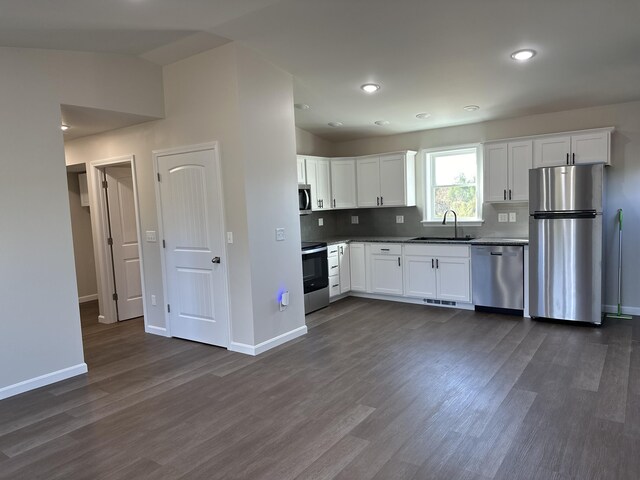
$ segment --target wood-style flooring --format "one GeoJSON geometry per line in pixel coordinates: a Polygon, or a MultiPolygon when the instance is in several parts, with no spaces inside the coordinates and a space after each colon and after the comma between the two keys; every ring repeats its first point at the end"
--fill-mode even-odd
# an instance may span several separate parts
{"type": "Polygon", "coordinates": [[[606,320],[602,328],[531,321],[515,317],[352,298],[347,298],[307,317],[309,334],[256,358],[196,343],[144,334],[141,319],[110,326],[95,324],[95,304],[83,307],[84,346],[90,373],[0,402],[0,479],[247,479],[256,480],[333,479],[347,480],[494,479],[640,479],[640,321],[606,320]]]}

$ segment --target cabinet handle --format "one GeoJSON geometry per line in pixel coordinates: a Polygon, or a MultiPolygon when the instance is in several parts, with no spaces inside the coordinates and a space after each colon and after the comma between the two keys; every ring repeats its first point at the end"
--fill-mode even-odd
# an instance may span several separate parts
{"type": "Polygon", "coordinates": [[[333,202],[333,206],[335,209],[336,205],[336,201],[334,197],[333,202]]]}
{"type": "Polygon", "coordinates": [[[572,164],[575,165],[575,153],[572,153],[572,164]]]}
{"type": "Polygon", "coordinates": [[[436,268],[439,269],[439,261],[440,260],[436,259],[436,268]]]}
{"type": "Polygon", "coordinates": [[[377,199],[377,206],[381,205],[380,204],[380,197],[376,197],[377,199]]]}
{"type": "Polygon", "coordinates": [[[505,201],[507,198],[506,193],[506,189],[502,192],[504,192],[504,197],[503,197],[505,201]]]}
{"type": "Polygon", "coordinates": [[[567,153],[566,156],[566,164],[568,165],[570,164],[569,159],[569,153],[567,153]]]}
{"type": "Polygon", "coordinates": [[[344,255],[344,250],[342,246],[340,248],[340,254],[343,255],[344,255]]]}
{"type": "Polygon", "coordinates": [[[432,257],[431,261],[432,265],[432,270],[434,267],[434,260],[432,257]]]}
{"type": "Polygon", "coordinates": [[[334,288],[335,288],[339,286],[339,284],[336,284],[331,286],[334,288]]]}
{"type": "Polygon", "coordinates": [[[380,200],[380,204],[383,205],[383,198],[381,195],[380,200]]]}
{"type": "Polygon", "coordinates": [[[401,257],[398,257],[398,265],[400,268],[401,264],[401,257]]]}
{"type": "Polygon", "coordinates": [[[381,251],[390,251],[390,249],[388,248],[381,248],[381,251]]]}
{"type": "Polygon", "coordinates": [[[331,269],[333,269],[337,268],[337,266],[332,266],[331,269]]]}
{"type": "Polygon", "coordinates": [[[512,200],[512,191],[513,190],[509,189],[509,200],[512,200]]]}

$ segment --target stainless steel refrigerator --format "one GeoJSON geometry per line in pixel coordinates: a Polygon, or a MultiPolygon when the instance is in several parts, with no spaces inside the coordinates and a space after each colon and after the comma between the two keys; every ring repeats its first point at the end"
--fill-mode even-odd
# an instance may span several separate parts
{"type": "Polygon", "coordinates": [[[603,231],[602,213],[603,209],[604,165],[577,165],[573,166],[545,167],[531,170],[529,180],[530,189],[529,210],[530,257],[529,261],[530,315],[536,317],[586,322],[601,324],[602,318],[603,267],[602,263],[603,231]]]}

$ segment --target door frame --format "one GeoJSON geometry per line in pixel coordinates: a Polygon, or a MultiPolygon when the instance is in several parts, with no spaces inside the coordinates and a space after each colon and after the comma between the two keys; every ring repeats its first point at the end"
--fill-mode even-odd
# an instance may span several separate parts
{"type": "Polygon", "coordinates": [[[138,189],[138,181],[136,163],[136,157],[132,154],[92,161],[88,165],[87,172],[92,231],[98,288],[99,311],[98,322],[107,324],[118,322],[115,301],[111,298],[114,291],[114,281],[109,248],[107,241],[108,235],[108,219],[106,202],[102,186],[102,173],[107,166],[130,166],[132,173],[133,192],[138,244],[138,251],[140,262],[141,287],[143,306],[143,312],[145,331],[147,331],[147,307],[145,286],[144,263],[142,251],[141,224],[138,189]]]}
{"type": "MultiPolygon", "coordinates": [[[[162,207],[159,176],[159,158],[164,156],[212,150],[214,155],[214,166],[216,170],[218,179],[217,190],[218,203],[220,210],[222,222],[222,228],[220,234],[220,239],[222,246],[222,261],[224,290],[222,294],[226,296],[227,304],[228,342],[227,349],[232,342],[232,320],[229,283],[229,270],[227,266],[227,245],[225,234],[227,224],[224,203],[224,197],[219,147],[219,141],[213,141],[204,143],[157,150],[152,150],[154,177],[154,186],[159,237],[157,241],[161,242],[164,238],[163,212],[162,207]]],[[[161,245],[161,265],[164,305],[162,305],[166,331],[166,336],[172,337],[169,313],[166,307],[168,298],[166,260],[166,251],[161,245]]]]}

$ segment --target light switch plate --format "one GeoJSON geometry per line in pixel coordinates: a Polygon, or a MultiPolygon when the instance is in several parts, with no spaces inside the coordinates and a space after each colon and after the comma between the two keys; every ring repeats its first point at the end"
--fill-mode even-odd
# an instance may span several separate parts
{"type": "Polygon", "coordinates": [[[285,232],[284,228],[276,228],[276,241],[284,241],[285,239],[285,232]]]}
{"type": "Polygon", "coordinates": [[[508,222],[508,214],[506,213],[499,213],[498,216],[498,221],[499,223],[503,223],[508,222]]]}
{"type": "Polygon", "coordinates": [[[351,216],[351,224],[359,224],[359,217],[357,216],[351,216]]]}
{"type": "Polygon", "coordinates": [[[396,218],[396,223],[400,224],[404,223],[404,216],[402,215],[397,215],[396,218]]]}
{"type": "Polygon", "coordinates": [[[157,238],[156,231],[146,231],[145,234],[145,238],[147,242],[157,242],[157,238]]]}
{"type": "Polygon", "coordinates": [[[324,222],[323,223],[323,218],[319,218],[318,221],[318,226],[323,226],[324,222]]]}
{"type": "Polygon", "coordinates": [[[509,215],[509,222],[513,223],[516,222],[516,212],[510,212],[509,215]]]}
{"type": "Polygon", "coordinates": [[[151,302],[152,306],[156,306],[157,305],[156,296],[157,295],[151,295],[151,302]]]}
{"type": "Polygon", "coordinates": [[[233,232],[227,232],[227,243],[229,244],[233,244],[233,232]]]}

